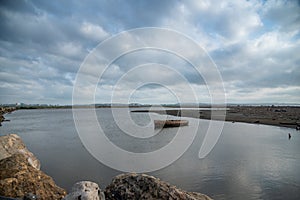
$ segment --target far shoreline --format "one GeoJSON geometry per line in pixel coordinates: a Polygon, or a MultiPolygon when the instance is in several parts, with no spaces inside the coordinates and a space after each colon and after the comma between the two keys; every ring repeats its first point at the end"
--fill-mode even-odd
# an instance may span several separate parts
{"type": "Polygon", "coordinates": [[[0,107],[4,111],[0,114],[2,119],[0,123],[6,121],[4,117],[5,114],[10,113],[16,110],[24,110],[47,109],[88,109],[95,108],[93,109],[104,108],[123,108],[138,109],[130,112],[151,112],[159,114],[165,114],[175,116],[189,117],[193,118],[209,120],[223,120],[225,117],[225,121],[234,123],[237,122],[253,124],[261,124],[296,129],[300,129],[300,106],[273,106],[275,105],[269,106],[241,105],[230,105],[225,107],[219,106],[212,107],[209,105],[204,105],[200,107],[172,106],[161,106],[167,110],[155,110],[155,106],[159,107],[159,105],[132,105],[128,106],[124,105],[76,105],[74,106],[69,105],[65,106],[37,106],[15,107],[0,107]],[[224,118],[223,111],[214,110],[215,116],[211,116],[211,112],[210,108],[215,108],[219,109],[226,108],[226,115],[224,118]],[[184,112],[180,112],[182,108],[184,108],[184,112]],[[205,108],[204,111],[200,109],[205,108]]]}
{"type": "Polygon", "coordinates": [[[223,120],[225,117],[225,121],[234,123],[237,122],[253,124],[259,124],[296,129],[300,127],[300,107],[296,106],[226,106],[227,110],[224,117],[224,111],[220,111],[216,110],[214,112],[215,116],[211,116],[211,110],[201,110],[201,108],[198,110],[192,110],[186,109],[182,113],[180,108],[167,110],[134,110],[131,112],[153,112],[159,114],[164,114],[181,117],[188,117],[207,120],[223,120]]]}

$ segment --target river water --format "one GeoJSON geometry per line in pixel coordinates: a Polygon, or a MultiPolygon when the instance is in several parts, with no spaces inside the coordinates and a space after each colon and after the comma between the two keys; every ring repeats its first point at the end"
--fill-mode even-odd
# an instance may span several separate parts
{"type": "MultiPolygon", "coordinates": [[[[190,122],[189,126],[183,128],[185,134],[197,130],[197,134],[192,144],[180,158],[170,165],[162,169],[148,173],[188,191],[202,192],[216,199],[300,199],[300,132],[292,129],[262,125],[225,122],[222,134],[213,150],[203,159],[198,159],[198,152],[209,124],[209,120],[192,119],[187,118],[190,122]],[[288,140],[288,132],[293,136],[288,140]]],[[[96,182],[103,188],[110,183],[111,179],[122,172],[110,168],[96,160],[86,149],[82,143],[76,130],[71,109],[46,109],[42,110],[20,110],[4,116],[11,122],[4,122],[0,128],[0,135],[15,133],[21,136],[29,150],[33,152],[41,162],[43,171],[52,177],[58,185],[69,190],[74,183],[81,180],[90,180],[96,182]]],[[[111,110],[107,108],[96,109],[96,114],[101,126],[109,140],[121,148],[133,152],[142,153],[149,152],[161,148],[169,143],[176,135],[178,128],[165,129],[149,138],[137,139],[124,133],[114,121],[111,110]]],[[[151,119],[159,119],[166,116],[150,113],[131,113],[132,119],[139,125],[151,125],[151,119]]],[[[82,109],[83,120],[89,121],[89,115],[85,115],[82,109]]],[[[124,109],[120,109],[115,112],[123,113],[124,109]]],[[[146,133],[133,133],[137,134],[148,134],[146,133]]],[[[122,114],[118,117],[122,119],[122,114]]],[[[124,122],[126,122],[124,114],[124,122]]]]}

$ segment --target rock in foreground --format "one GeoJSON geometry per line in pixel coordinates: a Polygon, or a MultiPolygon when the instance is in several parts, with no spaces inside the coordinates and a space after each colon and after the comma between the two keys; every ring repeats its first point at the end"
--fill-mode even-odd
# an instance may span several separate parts
{"type": "Polygon", "coordinates": [[[0,137],[0,196],[16,198],[22,198],[27,195],[30,194],[36,195],[38,200],[59,200],[63,198],[66,200],[127,200],[127,199],[134,200],[146,199],[179,200],[211,200],[208,196],[199,193],[187,192],[177,188],[157,178],[143,174],[128,173],[117,176],[113,179],[111,184],[106,187],[104,193],[100,190],[99,186],[95,183],[87,181],[82,181],[75,184],[72,189],[71,193],[66,196],[66,191],[56,185],[52,178],[39,170],[40,164],[36,157],[26,148],[20,137],[14,134],[0,137]]]}
{"type": "Polygon", "coordinates": [[[0,160],[0,195],[8,197],[22,197],[29,193],[32,193],[38,196],[38,199],[60,199],[66,195],[66,191],[56,185],[52,178],[47,175],[41,171],[33,167],[29,164],[27,159],[25,155],[17,153],[10,157],[0,160]]]}
{"type": "Polygon", "coordinates": [[[39,162],[32,153],[28,151],[21,139],[16,134],[11,134],[9,135],[0,137],[0,196],[3,196],[17,198],[22,198],[30,193],[37,195],[38,199],[42,200],[43,199],[47,200],[50,199],[55,200],[60,199],[66,195],[66,191],[56,185],[52,178],[47,175],[38,169],[41,167],[39,162]]]}
{"type": "Polygon", "coordinates": [[[105,192],[105,196],[106,200],[114,200],[118,199],[122,200],[129,199],[133,200],[148,199],[156,200],[160,199],[173,200],[211,200],[208,196],[199,193],[189,192],[184,191],[173,186],[168,183],[164,182],[157,178],[143,174],[128,173],[130,174],[122,174],[115,177],[110,185],[106,187],[105,192]]]}
{"type": "Polygon", "coordinates": [[[77,199],[84,200],[105,200],[104,193],[102,193],[98,185],[98,184],[88,181],[80,181],[82,182],[77,182],[72,188],[72,189],[71,193],[67,195],[64,199],[65,200],[79,200],[77,199]]]}
{"type": "Polygon", "coordinates": [[[16,153],[20,153],[24,155],[32,166],[33,167],[39,170],[40,168],[40,163],[38,159],[26,148],[25,144],[24,144],[19,136],[15,134],[8,134],[10,135],[2,136],[0,138],[0,160],[7,158],[11,156],[16,153]]]}

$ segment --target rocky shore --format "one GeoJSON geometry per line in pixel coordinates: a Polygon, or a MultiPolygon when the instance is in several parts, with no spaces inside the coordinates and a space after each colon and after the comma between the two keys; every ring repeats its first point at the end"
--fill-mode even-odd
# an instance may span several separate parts
{"type": "Polygon", "coordinates": [[[59,199],[63,198],[66,194],[65,190],[56,185],[52,178],[47,175],[40,170],[40,163],[38,159],[26,148],[20,137],[14,134],[9,135],[0,137],[0,196],[19,198],[33,194],[39,197],[39,199],[59,199]]]}
{"type": "Polygon", "coordinates": [[[113,178],[112,182],[102,191],[97,184],[89,181],[82,181],[74,184],[69,194],[67,194],[66,190],[56,185],[53,179],[40,170],[40,162],[26,147],[19,136],[13,134],[4,136],[0,136],[0,199],[6,200],[19,199],[23,199],[54,200],[58,199],[69,200],[119,200],[132,199],[130,200],[147,199],[190,200],[208,200],[212,199],[203,194],[184,191],[157,178],[143,174],[130,173],[126,174],[122,174],[113,178]]]}
{"type": "Polygon", "coordinates": [[[16,108],[14,107],[0,107],[0,126],[2,126],[2,122],[6,121],[6,120],[4,116],[5,114],[10,113],[16,110],[16,108]]]}
{"type": "Polygon", "coordinates": [[[206,110],[186,109],[182,111],[178,108],[171,109],[165,110],[136,110],[131,112],[154,112],[160,114],[166,114],[175,116],[190,117],[194,118],[220,120],[225,118],[225,121],[235,122],[239,122],[269,125],[292,128],[300,129],[300,107],[292,106],[228,106],[225,116],[223,111],[214,110],[213,116],[211,110],[206,110]]]}

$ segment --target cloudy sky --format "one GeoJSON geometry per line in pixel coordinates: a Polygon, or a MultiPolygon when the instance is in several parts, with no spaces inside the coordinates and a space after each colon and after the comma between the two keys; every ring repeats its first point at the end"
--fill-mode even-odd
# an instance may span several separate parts
{"type": "MultiPolygon", "coordinates": [[[[195,41],[206,50],[217,66],[223,80],[227,102],[234,103],[300,103],[300,2],[291,0],[249,1],[242,0],[226,1],[214,0],[174,1],[170,0],[134,1],[123,1],[119,0],[105,1],[98,0],[92,1],[32,1],[0,0],[0,103],[14,103],[18,102],[31,103],[71,104],[73,87],[77,73],[84,60],[98,44],[121,32],[135,28],[152,27],[168,28],[186,35],[195,41]]],[[[80,103],[92,103],[84,97],[90,95],[95,95],[95,101],[99,103],[110,102],[113,93],[116,102],[167,103],[178,103],[177,96],[172,90],[176,88],[183,98],[180,102],[192,102],[190,94],[185,93],[187,83],[194,88],[199,102],[210,102],[210,96],[204,81],[198,73],[186,61],[171,53],[153,49],[145,49],[122,56],[111,64],[100,79],[96,90],[89,86],[87,81],[81,96],[80,103]],[[151,84],[139,86],[140,80],[146,80],[151,84]],[[178,81],[178,73],[184,77],[185,81],[178,81]],[[164,79],[164,85],[156,84],[164,79]]],[[[108,48],[107,53],[128,45],[125,40],[124,43],[108,48]]],[[[177,44],[173,37],[158,42],[177,44]]]]}

